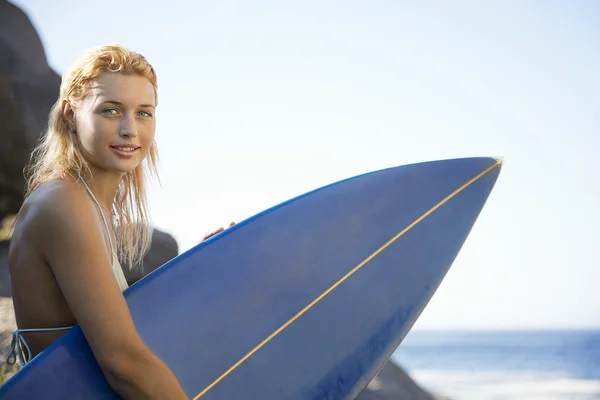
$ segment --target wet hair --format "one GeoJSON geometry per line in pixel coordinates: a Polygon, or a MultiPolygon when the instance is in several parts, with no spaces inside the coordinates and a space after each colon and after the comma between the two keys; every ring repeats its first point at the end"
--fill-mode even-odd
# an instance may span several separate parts
{"type": "MultiPolygon", "coordinates": [[[[144,56],[118,44],[98,47],[87,50],[63,75],[58,99],[50,111],[47,128],[31,155],[31,162],[25,170],[27,182],[26,197],[36,190],[40,185],[57,178],[76,180],[79,174],[93,178],[87,162],[81,153],[75,133],[71,131],[63,113],[62,103],[67,101],[74,105],[81,104],[91,92],[91,84],[103,73],[118,73],[146,77],[153,86],[157,98],[157,77],[154,69],[144,56]]],[[[150,175],[157,177],[157,168],[158,156],[156,143],[153,142],[144,161],[129,173],[125,174],[120,183],[112,206],[115,229],[117,237],[119,259],[131,266],[139,264],[150,247],[152,232],[147,208],[145,179],[150,175]]]]}

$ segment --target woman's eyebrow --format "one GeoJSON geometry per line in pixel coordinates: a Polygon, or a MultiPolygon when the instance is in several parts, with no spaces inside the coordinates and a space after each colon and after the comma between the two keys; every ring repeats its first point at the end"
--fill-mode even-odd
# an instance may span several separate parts
{"type": "MultiPolygon", "coordinates": [[[[100,104],[113,104],[123,106],[123,103],[122,103],[118,101],[110,100],[106,100],[108,101],[104,101],[100,104]]],[[[138,106],[143,107],[155,108],[155,106],[150,104],[141,104],[138,106]]]]}

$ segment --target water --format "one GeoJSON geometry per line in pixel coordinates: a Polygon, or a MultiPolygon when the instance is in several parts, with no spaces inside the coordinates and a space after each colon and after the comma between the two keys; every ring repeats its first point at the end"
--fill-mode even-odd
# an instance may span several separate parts
{"type": "Polygon", "coordinates": [[[408,371],[416,382],[433,393],[449,397],[454,400],[514,400],[518,399],[537,400],[600,400],[600,331],[490,331],[484,332],[412,331],[391,358],[408,371]]]}

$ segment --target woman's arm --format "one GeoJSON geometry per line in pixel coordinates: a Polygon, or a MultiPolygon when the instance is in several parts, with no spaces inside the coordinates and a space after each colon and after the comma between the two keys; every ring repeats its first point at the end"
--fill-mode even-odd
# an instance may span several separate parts
{"type": "Polygon", "coordinates": [[[44,205],[39,208],[36,225],[36,243],[50,266],[70,307],[88,342],[98,363],[111,387],[124,399],[188,399],[172,371],[143,343],[134,325],[127,305],[113,275],[103,236],[103,231],[99,229],[98,212],[85,193],[72,189],[61,188],[52,192],[44,200],[44,205]]]}

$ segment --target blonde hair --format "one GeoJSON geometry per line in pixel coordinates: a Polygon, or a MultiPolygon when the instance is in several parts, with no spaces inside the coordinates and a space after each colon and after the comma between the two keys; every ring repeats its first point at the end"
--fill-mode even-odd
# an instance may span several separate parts
{"type": "MultiPolygon", "coordinates": [[[[87,50],[79,60],[63,75],[58,99],[52,108],[49,115],[48,128],[31,155],[31,164],[25,169],[28,176],[25,198],[43,184],[53,179],[69,177],[76,180],[79,173],[85,176],[92,176],[88,164],[82,155],[75,139],[63,115],[62,104],[64,100],[77,104],[84,100],[90,93],[90,84],[104,72],[115,72],[146,77],[151,83],[157,97],[157,78],[154,69],[143,56],[120,45],[108,45],[87,50]]],[[[125,174],[119,185],[112,207],[117,238],[119,259],[131,266],[141,263],[143,257],[150,247],[152,232],[147,208],[145,184],[145,176],[148,172],[158,178],[157,169],[158,156],[156,144],[154,141],[145,160],[130,173],[125,174]]]]}

